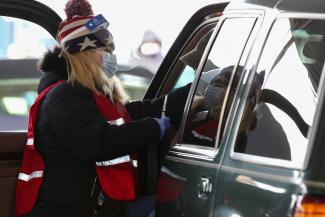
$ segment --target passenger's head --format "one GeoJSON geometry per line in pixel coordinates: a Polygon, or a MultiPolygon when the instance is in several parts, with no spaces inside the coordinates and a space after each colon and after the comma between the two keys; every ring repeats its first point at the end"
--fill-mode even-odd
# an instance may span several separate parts
{"type": "MultiPolygon", "coordinates": [[[[218,117],[221,111],[222,106],[226,92],[231,80],[231,76],[233,72],[234,67],[233,66],[229,66],[219,70],[211,70],[210,72],[206,72],[205,75],[208,76],[207,74],[217,72],[205,89],[203,95],[204,93],[204,102],[206,106],[212,113],[214,118],[218,117]]],[[[229,94],[229,98],[231,102],[237,86],[238,85],[239,77],[236,73],[233,79],[232,84],[231,86],[236,88],[231,88],[229,94]]],[[[237,70],[242,70],[242,66],[239,66],[237,70]]]]}
{"type": "Polygon", "coordinates": [[[117,98],[123,101],[126,96],[125,92],[114,89],[114,86],[121,86],[112,84],[116,81],[118,84],[118,79],[113,77],[109,79],[104,71],[103,61],[109,62],[109,70],[108,75],[114,75],[117,69],[116,57],[113,55],[114,49],[114,43],[112,34],[108,30],[109,23],[101,14],[94,16],[91,6],[87,0],[69,0],[66,5],[65,10],[67,18],[60,24],[56,38],[61,47],[63,56],[65,57],[68,63],[68,81],[73,82],[71,83],[77,82],[83,86],[88,88],[98,93],[98,88],[106,94],[112,94],[117,98]]]}

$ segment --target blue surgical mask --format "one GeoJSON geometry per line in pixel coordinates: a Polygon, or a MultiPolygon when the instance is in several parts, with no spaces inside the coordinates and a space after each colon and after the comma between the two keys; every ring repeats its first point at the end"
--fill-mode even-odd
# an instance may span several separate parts
{"type": "Polygon", "coordinates": [[[204,101],[205,105],[209,107],[209,109],[211,109],[215,108],[219,105],[221,105],[222,95],[223,97],[224,88],[220,87],[216,87],[212,85],[209,85],[206,89],[204,93],[204,101]]]}
{"type": "Polygon", "coordinates": [[[116,55],[112,54],[110,54],[107,52],[103,52],[102,55],[102,65],[103,69],[108,76],[109,77],[111,78],[112,77],[116,74],[117,70],[117,60],[116,55]]]}

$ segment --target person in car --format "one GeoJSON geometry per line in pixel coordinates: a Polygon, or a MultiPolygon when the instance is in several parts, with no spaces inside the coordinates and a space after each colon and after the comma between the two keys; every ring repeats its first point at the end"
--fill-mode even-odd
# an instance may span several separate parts
{"type": "Polygon", "coordinates": [[[108,23],[102,15],[94,16],[90,4],[85,0],[70,0],[66,5],[67,19],[60,24],[56,40],[60,46],[46,53],[40,64],[40,68],[44,73],[38,87],[38,96],[30,111],[28,137],[25,148],[22,166],[18,177],[16,193],[16,216],[33,217],[85,217],[102,216],[100,206],[104,202],[109,208],[108,216],[124,216],[127,202],[135,199],[137,191],[135,172],[137,164],[136,159],[136,152],[155,142],[159,142],[164,137],[166,129],[172,124],[179,125],[190,85],[168,94],[168,98],[164,97],[126,104],[126,94],[114,74],[116,70],[116,60],[114,54],[114,44],[112,35],[107,29],[108,23]],[[161,117],[163,105],[166,105],[166,117],[161,117]]]}
{"type": "MultiPolygon", "coordinates": [[[[229,67],[215,69],[202,73],[201,78],[201,84],[198,85],[202,90],[197,91],[196,95],[194,97],[193,104],[196,103],[195,108],[190,112],[194,113],[190,116],[190,121],[188,121],[186,129],[184,138],[186,143],[193,144],[198,144],[213,147],[215,144],[215,138],[217,134],[219,120],[224,99],[230,80],[233,70],[233,66],[227,66],[229,67]],[[208,84],[202,84],[202,80],[208,84]]],[[[240,75],[236,73],[232,83],[232,87],[237,87],[238,82],[240,75]]],[[[230,102],[236,89],[232,88],[229,94],[230,102]]],[[[241,72],[242,68],[240,65],[237,71],[241,72]]]]}

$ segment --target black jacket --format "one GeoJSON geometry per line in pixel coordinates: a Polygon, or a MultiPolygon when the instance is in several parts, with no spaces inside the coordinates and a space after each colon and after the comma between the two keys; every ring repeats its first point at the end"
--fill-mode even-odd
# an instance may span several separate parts
{"type": "MultiPolygon", "coordinates": [[[[163,102],[163,98],[141,102],[129,103],[126,107],[131,116],[135,121],[119,126],[109,125],[97,107],[91,91],[77,84],[73,85],[67,82],[63,82],[49,92],[41,103],[37,118],[35,133],[35,144],[43,158],[45,165],[44,180],[39,193],[36,205],[30,213],[25,216],[32,217],[44,216],[51,217],[65,216],[88,217],[93,216],[93,210],[99,189],[94,162],[113,159],[145,148],[152,143],[159,140],[160,134],[160,128],[154,119],[144,117],[160,117],[163,102]]],[[[56,48],[53,52],[51,51],[46,54],[40,65],[41,70],[45,73],[40,82],[38,89],[39,93],[50,85],[59,80],[67,78],[66,63],[63,57],[59,58],[60,49],[56,48]]],[[[189,87],[183,90],[176,92],[173,96],[184,98],[182,105],[173,106],[172,100],[167,102],[167,114],[173,114],[173,122],[179,122],[189,87]],[[179,116],[175,116],[173,111],[180,111],[179,116]]]]}

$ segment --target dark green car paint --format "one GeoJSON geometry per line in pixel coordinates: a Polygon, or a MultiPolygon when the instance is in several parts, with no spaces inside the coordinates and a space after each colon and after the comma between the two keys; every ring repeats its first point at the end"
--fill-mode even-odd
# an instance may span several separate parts
{"type": "MultiPolygon", "coordinates": [[[[247,93],[247,88],[250,84],[248,79],[243,86],[238,88],[237,99],[237,104],[234,104],[229,115],[226,129],[217,154],[213,160],[204,160],[208,155],[201,156],[185,154],[172,147],[165,160],[164,165],[179,175],[186,178],[186,187],[183,193],[184,200],[179,212],[175,212],[170,216],[206,216],[229,217],[244,217],[263,216],[268,217],[293,216],[298,198],[304,195],[315,195],[325,197],[325,159],[321,153],[325,153],[323,126],[325,122],[325,116],[323,111],[324,103],[324,86],[320,93],[318,105],[318,109],[315,114],[313,130],[309,136],[309,143],[304,165],[300,167],[283,160],[275,160],[268,158],[260,158],[255,161],[255,157],[234,157],[234,142],[243,110],[247,93]],[[199,197],[202,180],[205,176],[209,178],[213,188],[206,198],[199,197]]],[[[249,55],[241,58],[240,62],[245,64],[248,69],[256,67],[263,47],[274,21],[277,17],[286,16],[286,11],[290,12],[288,16],[299,18],[311,17],[316,19],[322,13],[321,20],[325,18],[324,2],[315,0],[307,3],[302,1],[292,1],[242,1],[250,4],[230,4],[224,12],[224,16],[238,13],[255,14],[260,22],[263,22],[262,26],[255,25],[254,30],[258,32],[253,47],[247,47],[249,55]],[[310,15],[315,12],[314,16],[310,15]]],[[[155,214],[162,217],[164,213],[159,204],[155,214]]],[[[187,144],[178,144],[178,146],[186,148],[187,144]]],[[[254,33],[249,37],[255,37],[254,33]]]]}

